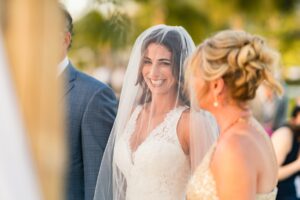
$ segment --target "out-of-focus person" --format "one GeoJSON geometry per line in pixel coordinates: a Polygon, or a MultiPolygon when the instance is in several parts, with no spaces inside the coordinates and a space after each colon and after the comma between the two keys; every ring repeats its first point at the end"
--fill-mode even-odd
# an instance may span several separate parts
{"type": "Polygon", "coordinates": [[[95,187],[100,165],[102,158],[116,114],[116,99],[113,91],[108,86],[92,77],[77,70],[70,61],[67,56],[68,50],[71,46],[73,29],[72,17],[62,4],[59,7],[64,19],[64,28],[62,31],[63,34],[59,67],[59,76],[65,78],[65,87],[64,94],[66,106],[66,118],[67,126],[66,137],[68,150],[66,171],[66,198],[69,200],[93,200],[95,187]]]}
{"type": "Polygon", "coordinates": [[[264,128],[267,133],[271,136],[274,131],[280,127],[285,123],[287,117],[288,99],[286,95],[284,94],[281,96],[276,95],[276,94],[268,85],[264,84],[263,84],[258,88],[256,96],[254,100],[250,101],[250,106],[254,116],[261,124],[264,128]]]}
{"type": "Polygon", "coordinates": [[[299,191],[298,187],[295,184],[295,180],[300,177],[300,157],[299,153],[300,141],[300,106],[298,105],[293,108],[290,121],[282,127],[275,131],[272,136],[272,141],[274,145],[275,150],[278,162],[279,170],[278,177],[279,179],[277,200],[295,200],[300,199],[300,196],[297,196],[297,189],[299,191]]]}
{"type": "Polygon", "coordinates": [[[231,30],[224,30],[207,39],[199,45],[197,49],[191,57],[188,63],[187,72],[189,84],[200,107],[212,113],[216,120],[220,128],[220,135],[218,139],[206,154],[194,173],[187,188],[187,200],[194,200],[204,199],[215,200],[219,199],[224,200],[274,200],[276,196],[277,174],[276,157],[272,145],[271,140],[249,110],[248,101],[254,98],[258,86],[263,82],[270,85],[272,89],[280,94],[282,91],[280,84],[276,81],[271,71],[277,64],[278,53],[266,44],[265,40],[258,36],[243,31],[231,30]]]}
{"type": "Polygon", "coordinates": [[[29,198],[33,200],[37,200],[40,198],[39,189],[37,185],[37,178],[32,167],[32,158],[28,146],[24,126],[14,90],[13,82],[11,78],[10,70],[6,61],[3,45],[2,34],[0,34],[0,88],[1,94],[0,103],[0,131],[1,137],[0,144],[1,148],[0,155],[0,199],[11,200],[16,199],[29,198]]]}
{"type": "Polygon", "coordinates": [[[60,24],[57,7],[57,2],[50,0],[41,0],[37,1],[27,0],[22,1],[12,0],[0,0],[0,9],[1,31],[3,35],[4,56],[0,58],[1,75],[0,126],[1,141],[0,194],[0,199],[7,200],[63,199],[63,181],[65,154],[63,128],[63,110],[61,102],[60,82],[57,78],[57,69],[53,68],[58,56],[58,32],[60,24]]]}

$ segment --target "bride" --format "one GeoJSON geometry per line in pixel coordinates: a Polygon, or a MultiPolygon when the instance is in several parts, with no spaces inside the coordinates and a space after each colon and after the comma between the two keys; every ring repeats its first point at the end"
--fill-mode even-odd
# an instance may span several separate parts
{"type": "MultiPolygon", "coordinates": [[[[152,200],[156,199],[167,200],[183,199],[185,195],[185,188],[191,172],[191,166],[199,156],[193,149],[197,144],[191,142],[190,111],[189,107],[190,103],[183,86],[184,76],[184,62],[187,57],[195,48],[193,41],[187,32],[181,27],[159,25],[150,28],[139,36],[133,48],[124,81],[118,113],[100,169],[94,199],[99,200],[117,199],[136,200],[152,200]]],[[[208,142],[201,141],[203,152],[216,137],[211,135],[206,138],[208,142]]],[[[200,117],[203,127],[204,120],[211,120],[206,113],[201,113],[200,117]]]]}

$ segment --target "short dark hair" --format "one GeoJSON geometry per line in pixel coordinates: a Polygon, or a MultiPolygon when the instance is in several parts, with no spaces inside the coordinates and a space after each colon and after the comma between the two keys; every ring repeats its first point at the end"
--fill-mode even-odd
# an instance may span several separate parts
{"type": "MultiPolygon", "coordinates": [[[[64,19],[63,18],[64,22],[65,28],[64,32],[69,32],[71,35],[72,36],[74,35],[73,28],[73,20],[71,15],[63,4],[59,3],[59,9],[62,14],[64,19]]],[[[71,36],[71,41],[69,46],[68,49],[71,47],[72,42],[72,38],[71,36]]]]}
{"type": "Polygon", "coordinates": [[[300,106],[298,105],[296,105],[293,109],[291,115],[292,118],[297,118],[295,117],[299,114],[297,113],[300,113],[300,106]]]}
{"type": "MultiPolygon", "coordinates": [[[[171,57],[172,73],[176,80],[178,80],[177,86],[179,86],[179,99],[188,106],[189,104],[189,99],[184,89],[184,72],[183,70],[184,62],[188,54],[187,49],[183,49],[187,46],[182,43],[186,41],[181,37],[179,32],[175,30],[171,30],[165,31],[163,29],[159,29],[154,31],[148,36],[147,36],[143,42],[141,51],[143,57],[149,45],[153,43],[159,44],[164,46],[170,51],[172,55],[171,57]]],[[[143,62],[142,58],[140,62],[139,72],[137,80],[137,84],[141,85],[143,89],[143,93],[139,102],[140,103],[151,102],[151,95],[149,95],[149,90],[143,78],[142,72],[143,62]]]]}

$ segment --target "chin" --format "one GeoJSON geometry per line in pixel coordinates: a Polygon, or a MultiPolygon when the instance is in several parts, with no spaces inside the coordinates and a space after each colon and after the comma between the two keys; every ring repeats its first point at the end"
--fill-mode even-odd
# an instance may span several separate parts
{"type": "Polygon", "coordinates": [[[157,87],[153,87],[153,86],[148,84],[148,88],[149,88],[152,94],[165,94],[170,92],[171,90],[172,92],[172,88],[171,87],[167,87],[165,84],[165,86],[157,87]]]}
{"type": "Polygon", "coordinates": [[[155,90],[151,90],[151,93],[154,95],[162,95],[170,93],[169,92],[169,90],[163,90],[153,89],[155,90]]]}

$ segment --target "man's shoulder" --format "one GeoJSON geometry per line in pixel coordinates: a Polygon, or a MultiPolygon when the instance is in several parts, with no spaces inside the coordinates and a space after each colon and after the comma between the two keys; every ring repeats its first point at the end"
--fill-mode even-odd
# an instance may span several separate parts
{"type": "Polygon", "coordinates": [[[87,84],[91,84],[96,86],[100,86],[104,87],[107,86],[107,85],[99,80],[98,80],[90,75],[85,73],[86,72],[84,72],[77,70],[78,72],[77,76],[78,80],[82,82],[87,84]]]}
{"type": "Polygon", "coordinates": [[[109,88],[109,86],[93,77],[90,75],[86,74],[86,73],[79,70],[75,68],[77,74],[76,76],[76,80],[78,83],[77,85],[81,87],[86,87],[97,90],[101,88],[109,88]]]}

